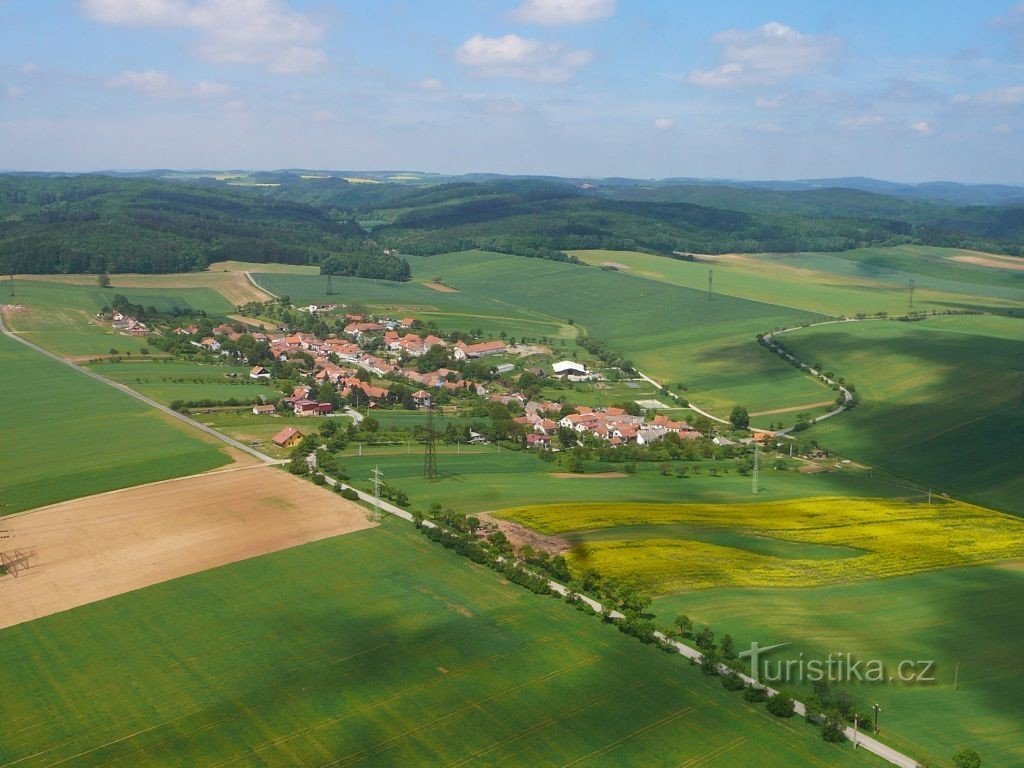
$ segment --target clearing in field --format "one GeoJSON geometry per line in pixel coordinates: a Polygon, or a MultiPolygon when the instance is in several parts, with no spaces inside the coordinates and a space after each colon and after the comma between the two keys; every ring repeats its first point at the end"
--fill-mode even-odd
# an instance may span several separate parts
{"type": "Polygon", "coordinates": [[[14,576],[0,577],[0,629],[217,566],[372,526],[364,509],[339,496],[278,469],[260,466],[228,470],[151,484],[67,502],[4,519],[4,525],[11,537],[2,543],[30,553],[29,568],[14,576]]]}
{"type": "Polygon", "coordinates": [[[646,647],[559,601],[541,598],[425,539],[408,527],[389,520],[379,528],[325,540],[194,575],[0,631],[0,690],[24,693],[0,698],[0,764],[29,768],[57,765],[150,767],[174,761],[189,766],[403,766],[407,765],[604,766],[643,765],[655,768],[717,764],[764,768],[882,766],[880,761],[847,745],[829,745],[797,718],[783,722],[732,694],[680,658],[646,647]]]}
{"type": "Polygon", "coordinates": [[[620,581],[631,581],[658,593],[726,586],[769,587],[798,587],[857,582],[955,566],[976,565],[1024,557],[1024,522],[1011,516],[959,502],[927,503],[877,499],[856,499],[832,497],[745,504],[549,504],[503,510],[499,516],[548,535],[575,533],[576,544],[569,552],[570,565],[578,572],[589,567],[620,581]]]}

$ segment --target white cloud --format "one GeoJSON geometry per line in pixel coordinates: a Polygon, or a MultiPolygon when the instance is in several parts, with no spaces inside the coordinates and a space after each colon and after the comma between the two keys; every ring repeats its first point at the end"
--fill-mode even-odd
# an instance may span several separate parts
{"type": "Polygon", "coordinates": [[[993,132],[1002,135],[1007,135],[1013,132],[1013,128],[1009,125],[1004,123],[1000,123],[993,127],[993,132]]]}
{"type": "Polygon", "coordinates": [[[729,29],[718,34],[712,40],[721,47],[721,65],[712,69],[696,69],[690,72],[687,79],[691,84],[707,87],[733,87],[776,82],[821,70],[835,59],[843,45],[837,37],[803,34],[779,22],[770,22],[754,30],[729,29]]]}
{"type": "Polygon", "coordinates": [[[281,0],[81,0],[82,11],[90,18],[102,23],[124,26],[180,28],[193,29],[200,34],[194,48],[196,55],[213,62],[260,65],[274,73],[287,74],[309,72],[322,66],[327,60],[325,52],[315,45],[322,37],[323,29],[304,15],[288,8],[281,0]]]}
{"type": "Polygon", "coordinates": [[[202,81],[193,84],[176,81],[168,73],[152,69],[144,71],[126,70],[107,80],[108,87],[129,89],[138,91],[155,98],[180,98],[188,96],[209,97],[225,96],[231,92],[231,87],[225,84],[207,81],[202,81]]]}
{"type": "Polygon", "coordinates": [[[755,99],[754,104],[756,108],[769,110],[770,109],[778,109],[782,103],[782,98],[769,98],[760,96],[755,99]]]}
{"type": "Polygon", "coordinates": [[[655,119],[653,124],[656,129],[661,130],[666,130],[670,129],[675,126],[675,120],[665,117],[655,119]]]}
{"type": "Polygon", "coordinates": [[[912,124],[911,129],[916,133],[923,136],[930,135],[935,131],[933,127],[928,121],[920,121],[912,124]]]}
{"type": "Polygon", "coordinates": [[[610,17],[615,12],[616,0],[523,0],[519,6],[509,14],[513,20],[525,23],[544,25],[560,25],[585,23],[610,17]]]}
{"type": "Polygon", "coordinates": [[[439,92],[445,90],[444,84],[439,80],[435,78],[425,78],[418,83],[417,86],[420,90],[426,91],[439,92]]]}
{"type": "Polygon", "coordinates": [[[223,109],[228,112],[243,112],[247,110],[248,104],[242,98],[237,98],[225,102],[221,105],[223,109]]]}
{"type": "Polygon", "coordinates": [[[484,77],[501,77],[525,79],[548,83],[564,82],[572,77],[578,69],[593,60],[590,51],[570,49],[561,45],[545,43],[511,34],[500,37],[486,37],[478,34],[465,41],[455,52],[456,60],[468,68],[473,74],[484,77]]]}
{"type": "Polygon", "coordinates": [[[0,98],[16,99],[24,96],[26,92],[22,87],[15,85],[9,85],[0,92],[0,98]]]}
{"type": "Polygon", "coordinates": [[[952,100],[954,104],[975,104],[1005,106],[1012,106],[1024,104],[1024,85],[1018,85],[984,92],[976,94],[956,94],[952,100]]]}
{"type": "Polygon", "coordinates": [[[754,125],[753,127],[755,131],[762,133],[775,134],[782,132],[782,127],[777,121],[766,121],[754,125]]]}
{"type": "Polygon", "coordinates": [[[866,129],[880,126],[886,123],[886,119],[882,115],[868,114],[863,115],[847,117],[840,121],[840,125],[845,128],[858,129],[866,129]]]}

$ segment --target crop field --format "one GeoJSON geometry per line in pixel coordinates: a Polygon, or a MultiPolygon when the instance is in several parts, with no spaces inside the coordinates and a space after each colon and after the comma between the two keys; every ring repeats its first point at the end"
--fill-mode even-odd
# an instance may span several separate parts
{"type": "MultiPolygon", "coordinates": [[[[234,264],[224,261],[224,268],[217,270],[218,264],[211,265],[209,271],[189,273],[163,274],[117,274],[112,277],[110,287],[102,290],[107,293],[123,293],[140,289],[162,291],[180,289],[210,289],[220,294],[232,307],[255,301],[267,301],[270,297],[251,283],[241,270],[228,269],[234,264]]],[[[78,285],[97,288],[97,276],[80,274],[76,275],[34,275],[28,279],[68,285],[78,285]]]]}
{"type": "Polygon", "coordinates": [[[1021,436],[1024,432],[1024,383],[1013,367],[1020,367],[1024,320],[1007,316],[934,317],[922,322],[875,321],[821,326],[787,333],[779,338],[802,358],[818,362],[856,385],[860,403],[854,411],[816,426],[806,434],[847,455],[944,492],[1024,515],[1024,475],[1020,466],[1021,436]]]}
{"type": "Polygon", "coordinates": [[[0,699],[5,738],[0,742],[0,764],[30,768],[66,763],[92,767],[117,762],[141,767],[167,764],[169,754],[181,765],[452,765],[696,766],[714,763],[759,767],[882,765],[866,753],[826,743],[800,720],[780,721],[729,692],[678,657],[647,648],[556,600],[539,598],[392,522],[376,529],[326,540],[173,581],[0,631],[0,687],[22,693],[0,699]]]}
{"type": "Polygon", "coordinates": [[[234,398],[247,402],[256,402],[261,395],[280,394],[264,383],[249,379],[249,366],[197,363],[184,360],[139,360],[123,359],[119,362],[92,363],[87,367],[106,377],[124,384],[164,404],[169,404],[175,400],[226,400],[234,398]]]}
{"type": "MultiPolygon", "coordinates": [[[[430,311],[461,318],[462,329],[473,328],[482,317],[567,325],[601,340],[630,357],[638,367],[665,384],[688,387],[688,396],[702,407],[726,414],[734,404],[744,404],[752,411],[801,406],[822,401],[830,391],[809,378],[795,375],[791,368],[753,343],[757,332],[815,318],[811,313],[721,295],[709,302],[704,292],[621,274],[536,259],[479,252],[472,252],[420,258],[408,257],[416,277],[440,276],[460,292],[440,294],[415,283],[400,285],[355,279],[335,279],[336,301],[358,301],[393,312],[407,311],[425,318],[430,311]]],[[[327,301],[323,279],[294,275],[257,275],[261,286],[299,302],[327,301]]]]}
{"type": "MultiPolygon", "coordinates": [[[[202,309],[215,316],[234,312],[234,306],[225,300],[223,296],[211,288],[178,288],[170,289],[148,288],[103,289],[96,285],[79,285],[63,282],[17,278],[15,297],[3,296],[4,303],[18,303],[28,308],[27,312],[7,313],[6,318],[10,328],[36,343],[62,355],[82,358],[109,354],[113,348],[121,352],[137,352],[148,344],[145,338],[121,335],[104,322],[94,317],[95,313],[110,302],[115,294],[121,293],[134,303],[164,311],[177,307],[185,309],[202,309]]],[[[178,276],[153,276],[154,281],[173,279],[178,276]]]]}
{"type": "Polygon", "coordinates": [[[882,708],[880,722],[884,741],[934,766],[948,765],[949,757],[957,748],[970,747],[981,753],[984,766],[1024,767],[1024,742],[1020,738],[1024,704],[1018,685],[1024,670],[1020,657],[1020,638],[1024,633],[1024,567],[1019,563],[944,570],[855,584],[799,589],[764,589],[732,588],[691,591],[655,600],[654,611],[667,620],[683,612],[699,624],[710,624],[718,634],[731,632],[739,649],[756,640],[763,645],[790,641],[791,646],[771,654],[770,663],[800,658],[823,659],[830,653],[850,653],[859,659],[880,659],[891,673],[902,660],[935,660],[934,683],[852,684],[849,691],[866,708],[876,701],[882,708]]]}
{"type": "Polygon", "coordinates": [[[4,519],[4,526],[19,549],[30,553],[27,570],[0,582],[4,610],[0,614],[0,628],[20,623],[189,574],[313,541],[372,527],[365,509],[331,492],[276,468],[255,465],[149,484],[62,503],[4,519]]]}
{"type": "Polygon", "coordinates": [[[580,533],[569,555],[570,564],[577,572],[588,567],[621,581],[632,581],[657,593],[727,586],[760,587],[800,587],[857,582],[956,566],[974,565],[1024,557],[1024,522],[1009,515],[958,502],[932,504],[884,499],[830,497],[741,504],[551,504],[501,510],[500,516],[544,534],[580,533]],[[701,541],[692,536],[687,528],[718,529],[732,536],[701,541]],[[823,554],[821,547],[842,547],[841,551],[823,554]],[[767,549],[759,539],[775,540],[773,549],[767,549]],[[601,536],[587,535],[602,528],[601,536]],[[616,536],[616,529],[629,529],[616,536]]]}
{"type": "Polygon", "coordinates": [[[232,461],[214,442],[170,421],[147,406],[5,337],[0,335],[0,421],[4,428],[3,447],[4,471],[0,477],[0,514],[7,514],[63,500],[143,483],[202,472],[232,461]],[[26,397],[43,392],[45,397],[26,397]]]}
{"type": "MultiPolygon", "coordinates": [[[[432,481],[423,478],[423,445],[414,442],[411,446],[380,447],[366,446],[361,458],[353,444],[337,457],[357,485],[369,488],[370,471],[379,466],[387,483],[407,492],[414,507],[426,510],[433,502],[468,514],[559,501],[569,502],[648,503],[695,502],[740,504],[752,500],[750,477],[737,473],[731,460],[673,463],[672,470],[686,467],[687,477],[661,476],[658,463],[638,463],[636,474],[623,474],[623,464],[585,462],[586,474],[567,476],[563,465],[545,463],[530,453],[484,447],[437,446],[440,478],[432,481]],[[611,472],[619,476],[601,476],[611,472]]],[[[798,497],[845,495],[857,497],[905,496],[908,489],[871,478],[866,472],[841,471],[813,474],[765,469],[761,474],[761,499],[782,500],[798,497]]]]}
{"type": "MultiPolygon", "coordinates": [[[[709,270],[713,270],[713,288],[718,293],[830,315],[885,312],[902,314],[908,310],[908,280],[915,279],[914,308],[942,311],[952,308],[986,308],[994,312],[1023,307],[1024,275],[1019,269],[989,267],[960,259],[978,259],[981,255],[969,251],[919,246],[906,246],[895,248],[865,248],[842,253],[772,254],[739,254],[703,257],[694,263],[644,253],[594,250],[572,252],[582,260],[597,267],[612,263],[625,274],[706,291],[709,270]]],[[[998,257],[988,257],[985,263],[1003,264],[998,257]]]]}

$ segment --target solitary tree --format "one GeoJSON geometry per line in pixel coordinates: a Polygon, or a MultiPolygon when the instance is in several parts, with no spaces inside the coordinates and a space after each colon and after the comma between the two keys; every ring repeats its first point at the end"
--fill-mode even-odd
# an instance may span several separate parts
{"type": "Polygon", "coordinates": [[[733,427],[738,430],[743,430],[748,428],[749,424],[749,415],[746,407],[737,405],[733,409],[729,419],[733,427]]]}

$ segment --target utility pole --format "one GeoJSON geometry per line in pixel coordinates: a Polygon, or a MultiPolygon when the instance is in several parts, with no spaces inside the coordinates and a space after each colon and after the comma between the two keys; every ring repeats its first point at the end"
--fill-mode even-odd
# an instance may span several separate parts
{"type": "Polygon", "coordinates": [[[757,441],[755,435],[754,447],[755,445],[752,479],[752,493],[756,495],[759,494],[759,444],[757,441]]]}
{"type": "Polygon", "coordinates": [[[882,708],[876,703],[872,707],[874,711],[874,731],[876,734],[879,732],[878,723],[878,716],[882,708]]]}
{"type": "Polygon", "coordinates": [[[383,473],[379,470],[379,465],[377,465],[371,474],[374,485],[374,520],[379,521],[381,517],[380,510],[380,486],[381,478],[383,473]]]}
{"type": "Polygon", "coordinates": [[[14,275],[12,272],[9,277],[9,289],[10,295],[12,298],[15,294],[14,275]]]}
{"type": "Polygon", "coordinates": [[[910,278],[909,283],[909,309],[913,309],[913,296],[915,285],[915,280],[910,278]]]}
{"type": "Polygon", "coordinates": [[[330,296],[330,295],[334,295],[334,292],[332,278],[333,277],[332,273],[327,273],[327,287],[326,294],[330,296]]]}
{"type": "Polygon", "coordinates": [[[961,663],[957,662],[955,668],[954,691],[958,691],[958,687],[959,667],[961,663]]]}
{"type": "Polygon", "coordinates": [[[438,474],[437,466],[436,447],[436,437],[434,429],[434,405],[432,397],[427,406],[426,440],[424,458],[424,477],[430,480],[436,479],[438,474]]]}
{"type": "Polygon", "coordinates": [[[708,301],[712,301],[713,272],[713,269],[709,269],[708,274],[708,301]]]}

